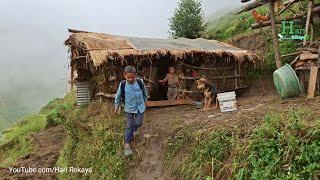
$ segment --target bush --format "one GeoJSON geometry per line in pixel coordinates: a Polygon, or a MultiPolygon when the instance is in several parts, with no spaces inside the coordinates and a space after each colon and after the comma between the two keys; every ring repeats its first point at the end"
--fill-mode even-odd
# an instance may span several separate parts
{"type": "Polygon", "coordinates": [[[238,170],[239,179],[245,179],[249,178],[258,179],[312,179],[320,168],[320,128],[319,120],[315,127],[310,127],[310,125],[302,121],[303,115],[311,112],[299,111],[301,112],[290,111],[285,114],[278,114],[268,115],[264,117],[265,122],[250,138],[248,153],[245,159],[247,166],[238,170]]]}

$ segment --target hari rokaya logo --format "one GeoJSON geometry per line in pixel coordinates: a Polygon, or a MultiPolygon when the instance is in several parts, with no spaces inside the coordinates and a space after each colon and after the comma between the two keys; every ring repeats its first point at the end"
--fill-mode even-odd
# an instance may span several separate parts
{"type": "Polygon", "coordinates": [[[305,30],[301,24],[303,24],[297,21],[291,20],[289,21],[281,21],[281,33],[279,34],[278,35],[280,39],[281,40],[285,39],[298,40],[302,40],[310,38],[305,34],[305,30]]]}

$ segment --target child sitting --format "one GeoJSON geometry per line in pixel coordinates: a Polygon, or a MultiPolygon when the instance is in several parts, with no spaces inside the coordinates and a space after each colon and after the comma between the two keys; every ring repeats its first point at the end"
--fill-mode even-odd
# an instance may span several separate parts
{"type": "Polygon", "coordinates": [[[168,82],[168,87],[167,96],[168,100],[172,100],[177,98],[178,92],[178,88],[179,78],[177,74],[175,73],[175,69],[172,65],[170,68],[169,66],[169,72],[163,80],[159,80],[159,82],[163,84],[167,82],[168,82]]]}

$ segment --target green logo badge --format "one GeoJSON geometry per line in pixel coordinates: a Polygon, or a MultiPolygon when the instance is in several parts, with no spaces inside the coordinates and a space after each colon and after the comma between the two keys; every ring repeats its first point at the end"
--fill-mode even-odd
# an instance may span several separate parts
{"type": "Polygon", "coordinates": [[[299,22],[291,20],[289,21],[281,21],[281,33],[279,34],[278,35],[281,41],[282,40],[286,39],[295,40],[302,40],[310,38],[307,36],[309,35],[305,35],[305,30],[302,25],[299,22]]]}

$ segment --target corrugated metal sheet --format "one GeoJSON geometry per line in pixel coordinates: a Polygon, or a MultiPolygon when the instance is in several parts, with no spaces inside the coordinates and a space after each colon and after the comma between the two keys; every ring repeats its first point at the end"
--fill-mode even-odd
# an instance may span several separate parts
{"type": "Polygon", "coordinates": [[[137,49],[140,50],[161,49],[173,49],[177,50],[194,49],[204,50],[211,51],[220,51],[218,50],[225,51],[242,51],[242,49],[235,47],[225,43],[214,40],[206,40],[201,38],[195,39],[188,39],[184,38],[174,39],[161,39],[141,38],[135,37],[117,36],[128,41],[137,49]]]}
{"type": "Polygon", "coordinates": [[[90,103],[91,99],[90,90],[90,83],[87,81],[79,81],[81,82],[76,82],[77,92],[76,90],[77,98],[77,103],[78,107],[80,105],[84,105],[90,103]]]}

